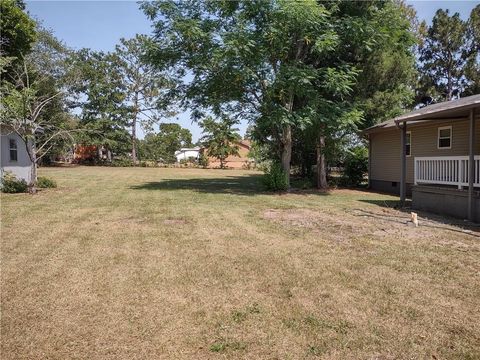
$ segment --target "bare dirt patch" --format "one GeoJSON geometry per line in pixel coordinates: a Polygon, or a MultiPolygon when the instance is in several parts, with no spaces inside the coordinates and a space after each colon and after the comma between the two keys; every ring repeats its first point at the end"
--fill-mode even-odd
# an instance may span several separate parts
{"type": "Polygon", "coordinates": [[[283,225],[307,229],[320,232],[327,238],[342,239],[368,235],[378,237],[392,236],[404,238],[404,239],[433,238],[437,236],[431,229],[437,229],[454,235],[456,233],[461,234],[476,235],[470,231],[453,226],[447,226],[440,222],[433,220],[420,218],[420,223],[419,227],[414,227],[410,220],[409,214],[392,208],[386,208],[376,211],[360,209],[352,209],[341,214],[337,213],[331,213],[327,211],[315,211],[310,209],[298,208],[292,208],[290,209],[267,209],[263,214],[264,219],[283,225]]]}

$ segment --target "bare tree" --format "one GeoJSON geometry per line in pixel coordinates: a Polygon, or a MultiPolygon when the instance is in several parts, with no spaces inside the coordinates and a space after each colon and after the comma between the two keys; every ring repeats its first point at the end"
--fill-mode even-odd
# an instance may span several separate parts
{"type": "Polygon", "coordinates": [[[29,69],[26,60],[21,66],[13,69],[13,78],[8,81],[3,81],[1,85],[0,124],[8,130],[17,134],[22,140],[32,164],[31,167],[31,180],[29,186],[30,192],[36,192],[37,172],[37,166],[39,162],[48,152],[54,145],[55,141],[61,138],[73,141],[72,134],[75,130],[57,126],[43,119],[42,115],[46,107],[56,99],[62,96],[62,91],[45,91],[44,85],[47,80],[45,76],[38,73],[33,74],[29,69]],[[39,141],[39,134],[43,135],[41,141],[39,141]]]}

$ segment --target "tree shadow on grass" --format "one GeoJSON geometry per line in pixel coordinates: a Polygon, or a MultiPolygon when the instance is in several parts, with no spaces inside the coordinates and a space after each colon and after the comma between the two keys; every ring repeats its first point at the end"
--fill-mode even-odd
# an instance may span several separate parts
{"type": "MultiPolygon", "coordinates": [[[[185,190],[189,190],[201,193],[229,194],[246,196],[265,195],[281,195],[287,193],[279,193],[266,191],[262,183],[262,175],[256,174],[245,176],[227,176],[216,178],[200,178],[178,179],[164,179],[154,182],[149,182],[129,187],[134,190],[161,190],[166,191],[185,190]]],[[[291,195],[307,195],[311,194],[322,195],[329,195],[329,192],[322,192],[311,190],[292,189],[288,194],[291,195]]]]}
{"type": "Polygon", "coordinates": [[[190,190],[202,193],[209,193],[232,194],[237,195],[252,196],[266,193],[263,189],[261,181],[261,175],[251,175],[247,176],[227,176],[219,178],[203,178],[181,179],[163,179],[160,181],[148,182],[130,187],[135,190],[162,190],[166,191],[185,190],[190,190]]]}

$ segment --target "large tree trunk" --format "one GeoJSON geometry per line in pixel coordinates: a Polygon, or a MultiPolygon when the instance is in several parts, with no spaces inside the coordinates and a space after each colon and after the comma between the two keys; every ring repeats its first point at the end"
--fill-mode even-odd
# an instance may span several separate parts
{"type": "Polygon", "coordinates": [[[319,189],[326,190],[328,187],[326,172],[325,149],[325,137],[323,127],[319,130],[319,135],[317,140],[316,153],[317,177],[317,188],[319,189]]]}
{"type": "Polygon", "coordinates": [[[287,177],[287,182],[288,188],[290,185],[290,168],[292,152],[292,134],[291,125],[284,125],[282,132],[282,146],[281,163],[282,169],[285,173],[287,177]]]}

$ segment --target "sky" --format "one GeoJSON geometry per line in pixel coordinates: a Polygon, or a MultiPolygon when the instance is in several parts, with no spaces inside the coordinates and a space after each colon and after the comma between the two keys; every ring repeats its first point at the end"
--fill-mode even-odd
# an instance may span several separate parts
{"type": "MultiPolygon", "coordinates": [[[[88,48],[106,51],[112,51],[121,38],[132,38],[136,33],[151,34],[151,23],[139,8],[136,1],[78,1],[62,0],[58,1],[26,0],[27,10],[31,15],[42,23],[44,27],[51,29],[57,38],[61,40],[72,49],[88,48]]],[[[471,11],[480,1],[410,1],[406,3],[415,7],[419,20],[426,20],[429,24],[438,8],[450,9],[451,13],[459,12],[463,19],[467,19],[471,11]]],[[[190,129],[195,142],[201,135],[201,131],[197,124],[191,122],[188,111],[179,115],[174,119],[165,119],[165,122],[177,122],[183,127],[190,129]]],[[[239,126],[242,136],[248,124],[244,122],[239,126]]],[[[143,137],[143,132],[140,128],[139,135],[143,137]]]]}

